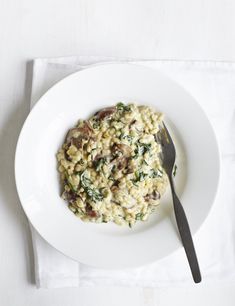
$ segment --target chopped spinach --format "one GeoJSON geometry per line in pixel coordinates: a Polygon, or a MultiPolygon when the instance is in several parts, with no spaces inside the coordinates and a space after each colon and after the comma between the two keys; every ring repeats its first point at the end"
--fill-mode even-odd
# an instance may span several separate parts
{"type": "Polygon", "coordinates": [[[148,164],[144,158],[142,161],[142,164],[147,165],[148,165],[148,164]]]}
{"type": "Polygon", "coordinates": [[[141,219],[145,216],[144,215],[143,213],[137,213],[135,217],[136,220],[143,220],[141,219]]]}
{"type": "Polygon", "coordinates": [[[162,177],[163,173],[162,170],[158,169],[157,170],[151,169],[151,172],[148,174],[141,171],[136,171],[135,174],[135,179],[133,179],[131,180],[134,186],[138,187],[138,184],[136,183],[144,181],[146,177],[154,178],[158,177],[162,177]]]}
{"type": "Polygon", "coordinates": [[[151,144],[147,144],[138,142],[136,146],[136,149],[134,151],[135,154],[133,158],[135,159],[139,157],[140,156],[144,155],[145,153],[150,151],[151,147],[151,144]]]}
{"type": "Polygon", "coordinates": [[[144,179],[149,175],[141,171],[136,171],[135,174],[135,178],[136,179],[132,180],[133,184],[135,183],[144,181],[144,179]]]}
{"type": "Polygon", "coordinates": [[[127,112],[131,110],[130,106],[126,106],[124,103],[120,102],[118,103],[117,103],[116,107],[118,111],[123,111],[121,112],[126,111],[127,112]]]}
{"type": "Polygon", "coordinates": [[[173,171],[173,175],[175,178],[177,171],[177,165],[175,163],[173,171]]]}
{"type": "Polygon", "coordinates": [[[102,167],[106,164],[107,164],[107,159],[104,157],[100,158],[98,160],[94,162],[94,164],[96,171],[101,171],[102,167]]]}
{"type": "Polygon", "coordinates": [[[66,183],[72,191],[76,193],[76,189],[75,188],[71,183],[69,180],[69,175],[66,170],[65,175],[66,179],[66,183]]]}
{"type": "Polygon", "coordinates": [[[76,193],[76,189],[74,187],[69,181],[70,180],[67,180],[67,184],[72,191],[76,193]]]}
{"type": "Polygon", "coordinates": [[[132,182],[134,186],[138,187],[138,185],[135,179],[131,179],[132,182]]]}
{"type": "Polygon", "coordinates": [[[90,186],[92,183],[90,179],[85,176],[85,171],[81,173],[80,176],[81,181],[81,185],[83,188],[90,187],[90,186]]]}
{"type": "Polygon", "coordinates": [[[112,174],[113,173],[115,172],[117,167],[115,166],[117,165],[113,165],[113,166],[111,170],[112,174]]]}
{"type": "Polygon", "coordinates": [[[137,180],[141,182],[144,181],[145,177],[149,176],[147,174],[143,172],[139,172],[139,174],[137,180]]]}
{"type": "Polygon", "coordinates": [[[143,152],[142,155],[146,153],[147,152],[149,152],[151,148],[151,144],[140,143],[141,151],[143,152]]]}
{"type": "Polygon", "coordinates": [[[109,180],[114,181],[115,181],[115,179],[111,174],[108,178],[109,180]]]}
{"type": "Polygon", "coordinates": [[[86,187],[86,188],[83,189],[86,191],[86,192],[88,196],[89,197],[94,201],[99,201],[103,200],[103,196],[100,192],[100,191],[86,187]]]}
{"type": "Polygon", "coordinates": [[[100,122],[96,117],[95,119],[92,126],[93,126],[94,129],[98,129],[100,126],[100,122]]]}
{"type": "Polygon", "coordinates": [[[121,135],[119,137],[120,141],[122,139],[127,139],[127,140],[131,145],[133,143],[133,139],[134,137],[130,135],[124,135],[122,132],[121,135]]]}
{"type": "Polygon", "coordinates": [[[162,177],[163,175],[163,171],[159,169],[155,170],[156,169],[151,169],[150,177],[153,178],[162,177]]]}
{"type": "Polygon", "coordinates": [[[99,201],[103,200],[103,196],[100,191],[95,189],[96,188],[92,188],[92,183],[90,179],[85,176],[85,172],[84,172],[80,175],[81,183],[81,187],[83,187],[88,197],[91,198],[92,201],[99,201]]]}

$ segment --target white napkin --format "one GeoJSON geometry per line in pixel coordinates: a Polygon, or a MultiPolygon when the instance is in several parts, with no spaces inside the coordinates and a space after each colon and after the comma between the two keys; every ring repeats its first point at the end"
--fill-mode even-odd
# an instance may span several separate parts
{"type": "MultiPolygon", "coordinates": [[[[216,201],[208,218],[194,238],[202,274],[203,282],[222,282],[235,280],[235,254],[234,250],[235,240],[235,192],[234,184],[235,178],[235,63],[218,62],[180,61],[167,61],[145,60],[136,61],[128,60],[128,62],[151,67],[162,71],[174,79],[184,87],[194,96],[204,109],[213,124],[220,145],[222,162],[221,183],[216,201]]],[[[119,285],[151,287],[191,285],[192,280],[185,254],[182,249],[159,261],[150,265],[134,269],[116,270],[108,270],[96,269],[79,263],[67,257],[56,250],[51,246],[32,228],[32,235],[35,259],[36,286],[47,288],[97,284],[108,285],[119,285]]],[[[46,90],[58,81],[73,72],[83,69],[88,65],[101,62],[120,61],[120,59],[95,57],[68,57],[64,58],[38,59],[34,60],[31,107],[46,90]]],[[[198,201],[203,195],[198,195],[198,201]]]]}

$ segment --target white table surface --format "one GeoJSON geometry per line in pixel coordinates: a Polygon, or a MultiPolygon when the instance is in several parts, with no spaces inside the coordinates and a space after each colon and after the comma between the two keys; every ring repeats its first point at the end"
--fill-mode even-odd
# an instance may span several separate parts
{"type": "Polygon", "coordinates": [[[235,1],[231,0],[97,0],[0,0],[0,193],[0,306],[9,306],[76,305],[80,306],[94,305],[98,306],[123,305],[173,305],[234,305],[235,297],[235,287],[229,284],[223,287],[207,286],[202,284],[185,289],[145,289],[116,287],[112,288],[97,287],[44,290],[37,290],[33,283],[32,266],[33,268],[32,248],[27,220],[22,210],[16,193],[13,172],[14,151],[18,134],[29,109],[29,93],[26,87],[26,61],[36,57],[48,57],[74,55],[99,55],[167,59],[235,60],[235,1]]]}

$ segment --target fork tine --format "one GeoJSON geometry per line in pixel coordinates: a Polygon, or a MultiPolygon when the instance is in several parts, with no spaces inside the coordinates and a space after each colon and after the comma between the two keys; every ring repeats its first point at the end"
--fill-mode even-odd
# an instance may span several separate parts
{"type": "Polygon", "coordinates": [[[167,128],[165,125],[165,124],[163,121],[163,125],[165,133],[167,137],[166,142],[167,140],[168,144],[173,144],[173,141],[167,128]]]}
{"type": "Polygon", "coordinates": [[[162,139],[161,134],[161,129],[159,129],[159,131],[154,135],[155,139],[155,141],[156,141],[160,143],[162,143],[162,141],[161,137],[162,139]]]}
{"type": "Polygon", "coordinates": [[[166,128],[164,124],[164,123],[161,125],[159,125],[159,130],[157,134],[158,135],[158,139],[159,141],[162,145],[163,146],[169,145],[169,139],[168,141],[169,136],[168,136],[166,128]]]}

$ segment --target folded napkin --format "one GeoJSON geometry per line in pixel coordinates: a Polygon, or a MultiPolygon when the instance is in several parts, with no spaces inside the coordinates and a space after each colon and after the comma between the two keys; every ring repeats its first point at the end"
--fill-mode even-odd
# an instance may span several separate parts
{"type": "MultiPolygon", "coordinates": [[[[32,85],[31,106],[33,106],[45,91],[64,77],[89,65],[106,62],[117,62],[124,61],[157,69],[168,75],[189,91],[201,105],[207,114],[215,130],[220,146],[222,163],[220,188],[215,203],[208,217],[194,238],[196,248],[201,269],[203,281],[209,283],[235,281],[235,254],[234,250],[235,240],[235,190],[234,186],[235,176],[235,63],[217,62],[182,61],[131,60],[99,57],[67,57],[63,58],[39,59],[34,60],[32,85]]],[[[152,287],[192,285],[192,280],[186,257],[183,248],[165,258],[152,264],[133,269],[111,270],[97,269],[77,262],[67,257],[52,247],[31,227],[35,261],[35,273],[37,286],[47,288],[97,284],[108,285],[118,285],[152,287]]],[[[200,195],[196,195],[200,202],[200,195]]]]}

